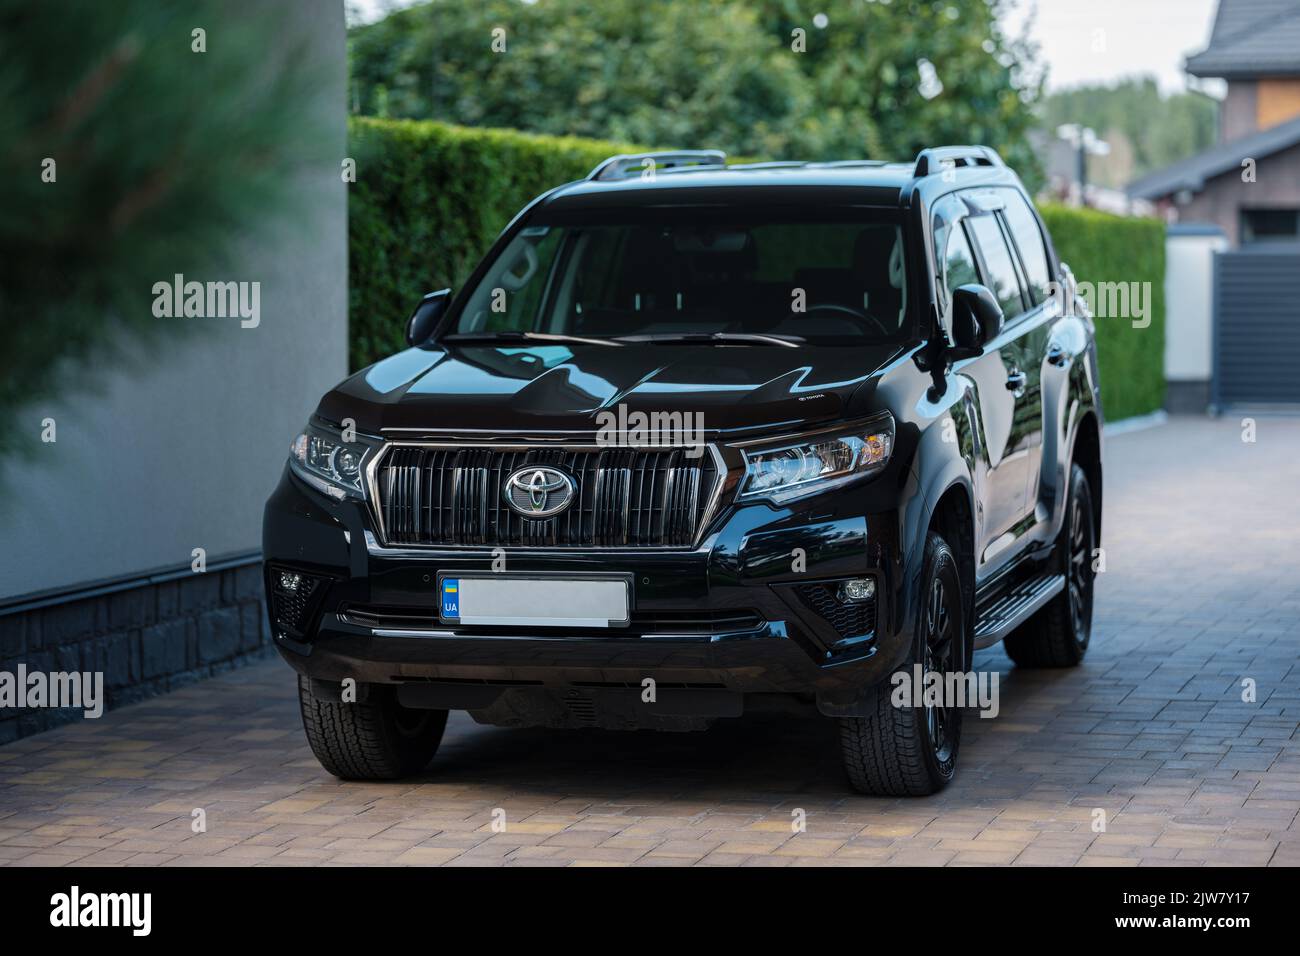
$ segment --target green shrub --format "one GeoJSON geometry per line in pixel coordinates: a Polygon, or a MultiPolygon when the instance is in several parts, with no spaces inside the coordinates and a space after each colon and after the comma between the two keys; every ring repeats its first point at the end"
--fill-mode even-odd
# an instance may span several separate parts
{"type": "Polygon", "coordinates": [[[1150,326],[1135,329],[1132,318],[1102,316],[1095,319],[1103,405],[1106,418],[1112,421],[1156,411],[1163,406],[1165,386],[1163,368],[1165,325],[1164,279],[1165,275],[1165,225],[1157,219],[1120,217],[1090,210],[1044,204],[1039,207],[1061,259],[1069,264],[1079,282],[1150,283],[1150,326]]]}
{"type": "Polygon", "coordinates": [[[550,137],[505,130],[456,127],[433,122],[351,118],[350,149],[357,162],[357,181],[350,186],[349,231],[350,362],[355,370],[404,348],[405,319],[424,293],[444,287],[459,289],[505,225],[530,200],[550,188],[582,177],[607,156],[637,149],[631,145],[565,137],[550,137]]]}

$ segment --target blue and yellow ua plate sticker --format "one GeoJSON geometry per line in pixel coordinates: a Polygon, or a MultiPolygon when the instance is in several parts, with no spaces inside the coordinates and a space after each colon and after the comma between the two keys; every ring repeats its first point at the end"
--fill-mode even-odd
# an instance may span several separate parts
{"type": "Polygon", "coordinates": [[[460,578],[442,578],[442,617],[449,618],[460,618],[460,578]]]}
{"type": "Polygon", "coordinates": [[[459,579],[444,579],[442,583],[441,608],[442,616],[450,619],[459,617],[459,579]]]}

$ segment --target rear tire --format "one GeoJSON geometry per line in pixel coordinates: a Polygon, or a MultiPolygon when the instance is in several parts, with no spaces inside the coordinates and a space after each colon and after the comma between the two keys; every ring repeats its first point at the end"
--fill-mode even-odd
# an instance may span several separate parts
{"type": "Polygon", "coordinates": [[[1052,556],[1052,563],[1056,571],[1066,576],[1066,587],[1032,618],[1005,639],[1006,654],[1019,666],[1031,668],[1057,668],[1078,666],[1085,655],[1090,641],[1095,575],[1092,564],[1095,538],[1091,492],[1086,474],[1079,464],[1073,464],[1066,508],[1066,518],[1052,556]]]}
{"type": "MultiPolygon", "coordinates": [[[[840,718],[841,756],[851,785],[860,793],[881,796],[925,796],[946,787],[954,775],[961,728],[962,709],[955,707],[897,707],[892,703],[893,683],[879,687],[871,716],[840,718]]],[[[966,658],[966,622],[955,555],[941,536],[931,531],[927,538],[916,627],[910,652],[900,670],[912,678],[914,664],[922,663],[923,673],[963,671],[966,658]]]]}
{"type": "Polygon", "coordinates": [[[421,710],[404,707],[398,702],[392,687],[372,685],[365,703],[324,700],[313,696],[310,678],[299,675],[299,698],[304,728],[311,750],[326,771],[337,777],[348,780],[390,780],[416,773],[427,765],[440,745],[448,715],[446,710],[421,710]]]}

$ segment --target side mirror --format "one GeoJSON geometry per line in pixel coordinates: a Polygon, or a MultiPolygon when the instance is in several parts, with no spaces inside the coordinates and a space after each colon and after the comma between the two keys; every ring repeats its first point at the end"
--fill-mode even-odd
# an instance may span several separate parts
{"type": "Polygon", "coordinates": [[[406,340],[409,346],[416,347],[426,343],[440,320],[451,298],[451,292],[448,288],[425,294],[407,321],[406,340]]]}
{"type": "Polygon", "coordinates": [[[997,337],[1002,330],[1004,322],[1003,311],[992,292],[982,284],[965,284],[953,290],[952,322],[953,328],[954,352],[960,353],[960,357],[972,357],[980,353],[984,346],[997,337]]]}

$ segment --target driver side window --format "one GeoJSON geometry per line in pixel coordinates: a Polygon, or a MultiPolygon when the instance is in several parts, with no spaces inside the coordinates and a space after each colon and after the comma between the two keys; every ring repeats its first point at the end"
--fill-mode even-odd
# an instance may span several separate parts
{"type": "Polygon", "coordinates": [[[943,264],[947,306],[945,310],[945,324],[951,329],[951,310],[952,294],[954,290],[964,284],[979,283],[980,279],[971,249],[962,224],[957,222],[951,229],[943,264]]]}
{"type": "Polygon", "coordinates": [[[539,227],[522,231],[504,251],[467,304],[459,328],[463,332],[528,331],[535,329],[539,311],[558,247],[559,231],[539,227]]]}

